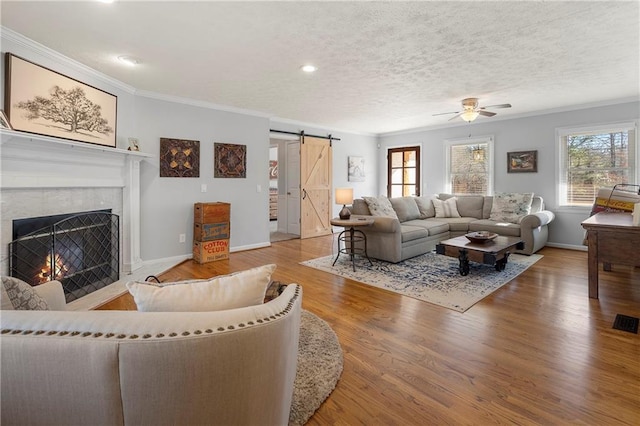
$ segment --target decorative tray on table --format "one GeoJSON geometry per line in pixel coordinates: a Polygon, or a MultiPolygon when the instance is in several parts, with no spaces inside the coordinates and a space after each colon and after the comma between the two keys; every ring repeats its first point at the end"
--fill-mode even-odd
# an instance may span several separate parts
{"type": "Polygon", "coordinates": [[[465,237],[474,243],[485,243],[494,239],[498,236],[498,234],[489,232],[487,231],[476,231],[478,232],[473,232],[465,235],[465,237]]]}

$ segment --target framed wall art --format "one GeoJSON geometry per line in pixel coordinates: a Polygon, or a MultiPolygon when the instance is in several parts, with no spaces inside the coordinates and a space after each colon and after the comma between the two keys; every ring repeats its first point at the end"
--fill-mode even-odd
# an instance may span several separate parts
{"type": "Polygon", "coordinates": [[[10,120],[14,130],[90,143],[112,147],[116,147],[116,128],[117,100],[116,96],[14,55],[7,52],[6,64],[5,111],[10,120]]]}
{"type": "Polygon", "coordinates": [[[0,111],[0,128],[7,129],[11,129],[11,126],[9,121],[7,117],[4,112],[5,111],[0,111]]]}
{"type": "Polygon", "coordinates": [[[160,177],[175,177],[186,178],[199,177],[200,149],[200,141],[164,138],[160,138],[160,177]]]}
{"type": "Polygon", "coordinates": [[[348,156],[348,181],[353,182],[361,182],[365,181],[364,164],[364,158],[359,156],[348,156]]]}
{"type": "Polygon", "coordinates": [[[221,143],[214,143],[214,178],[246,178],[246,145],[229,144],[221,143]]]}
{"type": "Polygon", "coordinates": [[[518,173],[537,172],[537,151],[529,151],[507,152],[507,173],[518,173]]]}

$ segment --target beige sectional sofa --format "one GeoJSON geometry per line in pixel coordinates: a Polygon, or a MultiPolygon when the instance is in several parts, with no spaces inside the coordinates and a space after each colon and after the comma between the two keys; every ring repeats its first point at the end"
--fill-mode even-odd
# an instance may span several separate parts
{"type": "MultiPolygon", "coordinates": [[[[493,197],[478,195],[455,195],[442,193],[436,196],[422,197],[401,197],[389,199],[397,217],[374,216],[374,225],[359,227],[367,236],[367,249],[369,257],[395,263],[434,250],[437,243],[444,240],[476,231],[490,231],[500,235],[520,237],[524,242],[524,249],[516,252],[529,255],[544,247],[548,238],[548,225],[555,217],[553,213],[544,209],[543,198],[533,195],[529,213],[520,218],[517,223],[505,222],[491,220],[493,197]],[[437,217],[432,198],[444,201],[456,197],[457,211],[461,217],[437,217]]],[[[371,216],[371,211],[364,199],[356,199],[351,207],[352,214],[371,216]]]]}
{"type": "MultiPolygon", "coordinates": [[[[302,287],[291,283],[279,296],[265,304],[212,312],[66,311],[62,310],[2,310],[0,339],[2,359],[1,390],[1,424],[6,425],[220,425],[284,425],[288,423],[296,371],[301,309],[302,287]]],[[[60,282],[53,281],[33,288],[48,302],[49,309],[64,309],[64,296],[60,282]]]]}

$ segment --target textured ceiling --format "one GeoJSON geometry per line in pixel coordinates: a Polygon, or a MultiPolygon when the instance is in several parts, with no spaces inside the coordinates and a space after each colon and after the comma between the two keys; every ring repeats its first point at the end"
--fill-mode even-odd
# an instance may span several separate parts
{"type": "Polygon", "coordinates": [[[636,1],[572,2],[499,1],[495,2],[136,2],[122,1],[111,4],[92,2],[16,2],[1,0],[1,25],[140,90],[267,113],[275,117],[350,131],[380,133],[447,124],[448,116],[432,117],[435,113],[459,110],[462,98],[478,96],[481,105],[511,103],[514,108],[496,110],[499,117],[638,97],[640,64],[640,3],[636,1]],[[138,57],[143,63],[132,69],[113,60],[120,54],[138,57]],[[319,70],[310,76],[298,70],[304,63],[315,63],[319,70]]]}

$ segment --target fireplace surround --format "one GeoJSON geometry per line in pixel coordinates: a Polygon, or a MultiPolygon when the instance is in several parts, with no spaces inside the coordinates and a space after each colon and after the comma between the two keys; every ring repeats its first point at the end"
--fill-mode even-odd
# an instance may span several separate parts
{"type": "Polygon", "coordinates": [[[140,253],[140,163],[146,158],[152,158],[151,154],[106,147],[29,134],[11,130],[1,129],[0,134],[1,138],[0,155],[1,172],[0,189],[0,240],[0,274],[9,275],[9,243],[13,240],[12,223],[14,219],[107,209],[119,217],[119,275],[127,274],[140,268],[142,264],[140,253]]]}

